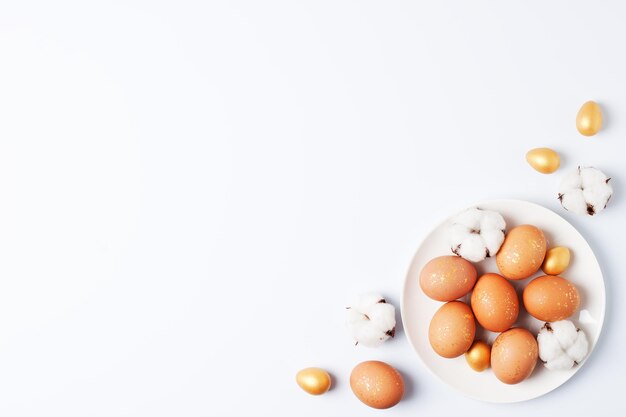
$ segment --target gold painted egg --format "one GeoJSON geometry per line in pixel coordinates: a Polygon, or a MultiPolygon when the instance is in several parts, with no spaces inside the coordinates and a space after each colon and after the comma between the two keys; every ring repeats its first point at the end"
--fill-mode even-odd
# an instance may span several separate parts
{"type": "Polygon", "coordinates": [[[475,341],[470,348],[465,354],[465,358],[469,366],[474,370],[478,372],[482,372],[490,366],[491,347],[486,343],[482,341],[475,341]]]}
{"type": "Polygon", "coordinates": [[[323,394],[329,390],[331,386],[331,377],[324,369],[313,367],[303,369],[296,374],[296,383],[306,392],[312,395],[319,395],[323,394]]]}
{"type": "Polygon", "coordinates": [[[603,119],[602,112],[600,107],[595,101],[588,101],[583,104],[578,113],[576,119],[576,125],[578,132],[585,136],[592,136],[598,133],[602,129],[603,119]]]}
{"type": "Polygon", "coordinates": [[[569,265],[571,257],[569,249],[565,247],[553,247],[547,251],[542,267],[543,272],[548,275],[558,275],[565,271],[569,265]]]}
{"type": "Polygon", "coordinates": [[[526,155],[527,162],[537,171],[541,173],[548,174],[555,172],[560,167],[560,157],[557,152],[549,148],[536,148],[529,151],[526,155]]]}

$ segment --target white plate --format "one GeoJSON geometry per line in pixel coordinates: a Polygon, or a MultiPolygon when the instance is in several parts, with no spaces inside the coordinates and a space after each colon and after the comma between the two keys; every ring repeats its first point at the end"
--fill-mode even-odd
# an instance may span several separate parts
{"type": "MultiPolygon", "coordinates": [[[[516,385],[507,385],[499,381],[490,369],[480,373],[475,372],[467,365],[464,356],[452,359],[442,358],[433,351],[428,340],[428,327],[433,314],[443,304],[426,297],[419,285],[419,274],[423,266],[433,257],[451,254],[448,239],[448,227],[455,214],[439,225],[424,239],[413,259],[404,285],[402,303],[402,319],[405,332],[411,344],[427,368],[444,382],[471,397],[488,402],[507,403],[529,400],[549,392],[563,384],[583,366],[585,361],[567,371],[549,371],[539,362],[530,378],[516,385]]],[[[548,247],[563,246],[570,248],[572,255],[571,265],[562,275],[574,283],[581,294],[581,308],[569,319],[584,330],[590,342],[590,354],[600,335],[605,313],[605,287],[600,267],[592,250],[584,238],[571,224],[555,213],[541,206],[529,202],[514,200],[494,200],[472,206],[501,212],[506,221],[508,231],[512,227],[523,224],[532,224],[543,230],[548,242],[548,247]]],[[[543,323],[529,316],[523,308],[520,297],[521,309],[517,325],[525,327],[536,335],[543,323]]],[[[486,272],[498,272],[494,258],[475,264],[480,275],[486,272]]],[[[492,342],[498,334],[477,327],[477,337],[492,342]]],[[[519,294],[532,278],[520,281],[510,281],[516,288],[519,294]]],[[[535,276],[544,275],[540,270],[535,276]]],[[[468,302],[467,296],[461,300],[468,302]]]]}

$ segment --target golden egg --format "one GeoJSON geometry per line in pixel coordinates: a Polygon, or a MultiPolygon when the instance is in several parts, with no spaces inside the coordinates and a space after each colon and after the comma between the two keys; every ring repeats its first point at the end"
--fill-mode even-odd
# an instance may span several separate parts
{"type": "Polygon", "coordinates": [[[571,256],[568,248],[564,247],[553,247],[547,251],[542,267],[543,273],[550,275],[558,275],[565,271],[569,265],[571,256]]]}
{"type": "Polygon", "coordinates": [[[535,148],[526,153],[526,161],[536,170],[541,173],[548,174],[555,172],[560,167],[560,158],[558,153],[549,148],[535,148]]]}
{"type": "Polygon", "coordinates": [[[601,108],[595,101],[588,101],[583,104],[578,113],[576,119],[576,126],[578,131],[585,136],[592,136],[598,133],[601,129],[603,120],[601,108]]]}
{"type": "Polygon", "coordinates": [[[303,369],[296,374],[296,382],[303,390],[312,395],[319,395],[323,394],[329,390],[331,386],[331,377],[325,370],[320,368],[311,367],[303,369]]]}
{"type": "Polygon", "coordinates": [[[491,347],[487,343],[480,341],[475,341],[470,348],[465,354],[465,358],[470,367],[477,372],[481,372],[488,368],[490,365],[491,347]]]}

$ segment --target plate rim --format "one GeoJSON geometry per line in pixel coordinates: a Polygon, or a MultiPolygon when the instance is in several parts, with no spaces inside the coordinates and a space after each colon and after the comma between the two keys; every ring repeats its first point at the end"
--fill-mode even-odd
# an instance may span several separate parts
{"type": "Polygon", "coordinates": [[[585,364],[595,349],[604,329],[605,316],[606,312],[606,285],[604,281],[604,274],[593,249],[585,237],[581,234],[579,230],[566,219],[554,211],[540,204],[526,200],[516,199],[505,199],[494,199],[484,200],[467,205],[448,216],[444,217],[424,234],[421,239],[411,258],[407,269],[405,273],[402,287],[401,304],[401,315],[402,325],[410,346],[421,363],[428,371],[432,375],[446,386],[451,388],[469,398],[483,402],[490,403],[510,404],[533,400],[549,393],[560,387],[573,377],[585,364]],[[425,243],[427,238],[432,235],[435,231],[445,224],[449,219],[467,209],[487,204],[521,204],[531,205],[548,212],[560,218],[568,224],[575,232],[589,247],[594,255],[593,257],[598,267],[600,274],[602,289],[602,310],[597,333],[594,341],[581,366],[558,385],[544,392],[532,397],[501,401],[485,399],[469,393],[456,386],[449,383],[436,373],[426,362],[419,353],[411,338],[407,333],[406,311],[407,295],[407,287],[409,280],[411,271],[416,257],[425,243]]]}

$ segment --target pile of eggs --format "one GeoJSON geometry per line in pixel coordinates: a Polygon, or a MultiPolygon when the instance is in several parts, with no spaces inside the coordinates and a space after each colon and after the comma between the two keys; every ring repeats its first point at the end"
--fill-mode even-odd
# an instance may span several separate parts
{"type": "Polygon", "coordinates": [[[440,256],[429,261],[421,270],[419,279],[421,290],[431,299],[445,303],[435,313],[430,323],[428,337],[432,349],[443,358],[453,358],[464,355],[470,367],[479,372],[490,366],[498,379],[507,384],[517,384],[529,377],[535,368],[539,354],[537,340],[526,328],[514,327],[520,313],[520,299],[511,281],[525,280],[533,275],[541,268],[546,275],[533,279],[524,288],[521,300],[526,311],[536,319],[547,322],[563,320],[571,316],[579,307],[580,297],[577,288],[565,278],[558,276],[569,266],[570,254],[568,248],[558,247],[547,250],[547,242],[542,230],[532,225],[522,225],[510,229],[496,255],[496,263],[499,273],[486,273],[479,277],[475,265],[459,256],[440,256]],[[478,324],[488,331],[499,333],[492,346],[475,338],[478,324]],[[459,300],[471,293],[468,303],[459,300]]]}
{"type": "MultiPolygon", "coordinates": [[[[433,316],[429,328],[428,339],[433,350],[443,358],[454,358],[464,355],[470,368],[480,373],[491,366],[497,378],[507,384],[518,384],[531,375],[540,356],[548,369],[567,369],[584,358],[587,351],[587,341],[583,333],[567,320],[580,306],[580,298],[577,288],[561,275],[570,263],[570,251],[564,247],[547,248],[545,236],[539,228],[529,225],[516,226],[505,235],[504,221],[499,214],[473,213],[488,227],[483,232],[461,223],[452,252],[458,256],[441,256],[433,259],[424,266],[420,274],[420,285],[425,294],[432,299],[444,303],[433,316]],[[523,290],[522,305],[532,317],[546,322],[537,338],[526,329],[514,326],[520,313],[520,298],[510,281],[526,280],[541,268],[546,275],[533,279],[523,290]],[[498,273],[486,273],[479,277],[473,262],[478,262],[495,254],[498,273]],[[477,326],[498,334],[492,345],[476,338],[477,326]],[[469,304],[459,299],[469,299],[469,304]]],[[[389,364],[379,361],[365,361],[354,367],[350,376],[350,388],[360,401],[374,409],[387,409],[399,403],[404,393],[404,382],[401,374],[389,364]]],[[[595,168],[579,167],[577,171],[564,178],[559,189],[558,198],[565,209],[581,214],[593,215],[605,208],[613,192],[608,183],[610,178],[595,168]],[[588,191],[584,193],[579,185],[586,182],[588,191]]],[[[356,342],[368,346],[380,345],[395,334],[395,312],[391,309],[377,305],[377,322],[365,326],[354,318],[361,314],[369,322],[372,318],[362,309],[352,310],[352,332],[356,342]],[[387,319],[379,313],[387,309],[387,319]]],[[[310,395],[322,395],[331,388],[332,378],[323,368],[304,368],[296,374],[296,383],[310,395]]],[[[595,136],[602,128],[602,110],[596,102],[588,101],[580,109],[576,119],[576,127],[583,136],[595,136]]],[[[527,163],[542,174],[553,174],[560,166],[560,154],[549,148],[534,148],[526,154],[527,163]]],[[[375,305],[387,301],[374,299],[375,305]]]]}

